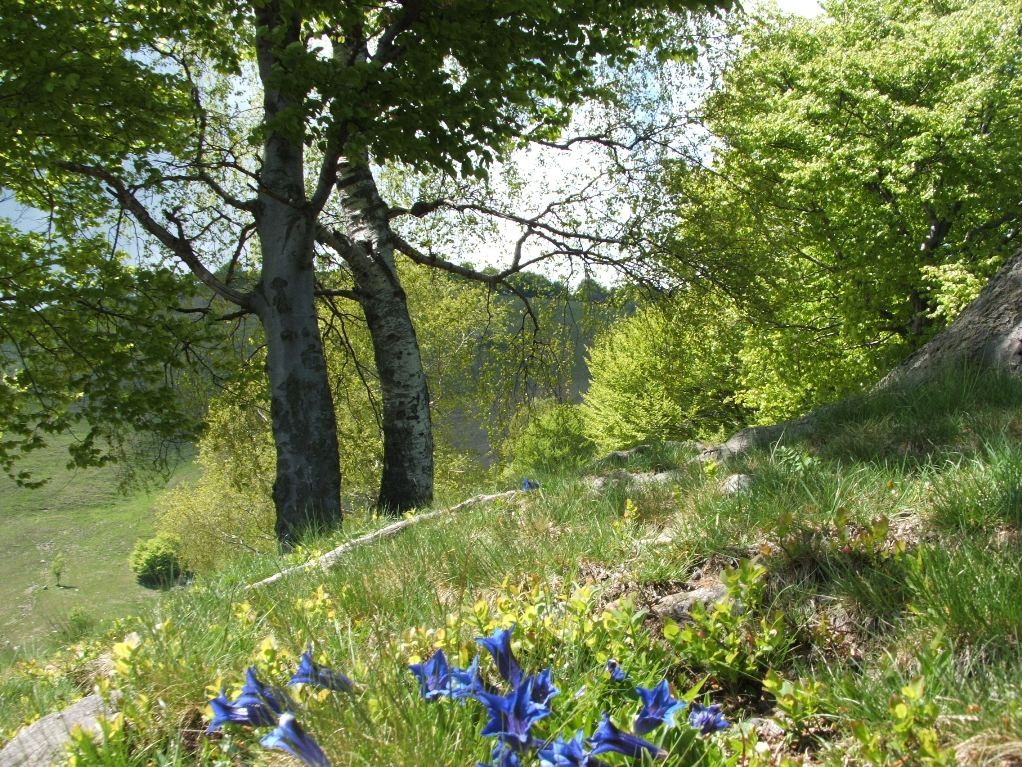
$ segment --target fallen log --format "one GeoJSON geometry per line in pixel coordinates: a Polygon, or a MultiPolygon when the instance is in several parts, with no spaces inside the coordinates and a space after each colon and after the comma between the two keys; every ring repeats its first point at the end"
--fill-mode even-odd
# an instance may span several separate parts
{"type": "Polygon", "coordinates": [[[464,509],[471,506],[511,497],[519,494],[518,489],[495,494],[475,496],[448,508],[409,517],[350,541],[308,562],[288,568],[260,581],[247,585],[246,591],[269,585],[293,574],[310,570],[316,567],[326,570],[336,565],[343,556],[362,546],[392,536],[413,525],[464,509]]]}

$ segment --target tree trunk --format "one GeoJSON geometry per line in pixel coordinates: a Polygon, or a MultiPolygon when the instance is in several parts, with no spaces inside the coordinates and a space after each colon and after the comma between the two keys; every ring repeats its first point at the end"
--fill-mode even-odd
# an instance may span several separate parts
{"type": "Polygon", "coordinates": [[[896,383],[913,383],[932,376],[945,367],[964,364],[1006,370],[1017,374],[1022,366],[1022,249],[1008,259],[975,300],[968,305],[949,327],[937,335],[889,373],[880,383],[881,387],[896,383]]]}
{"type": "Polygon", "coordinates": [[[395,268],[393,236],[389,224],[386,205],[380,197],[367,164],[341,163],[338,185],[348,235],[354,244],[347,257],[372,339],[376,365],[381,385],[384,464],[378,500],[380,509],[396,514],[411,508],[431,505],[433,498],[433,442],[429,394],[416,335],[407,307],[406,298],[395,268]]]}
{"type": "MultiPolygon", "coordinates": [[[[266,135],[255,219],[262,252],[262,272],[253,303],[265,331],[272,428],[276,451],[276,474],[273,490],[277,537],[288,546],[303,530],[324,530],[341,522],[339,450],[335,417],[315,303],[314,246],[316,212],[309,209],[304,190],[304,151],[302,139],[273,130],[266,135]]],[[[263,102],[267,125],[296,105],[294,97],[288,98],[277,89],[281,64],[274,53],[275,37],[298,42],[301,32],[299,20],[277,3],[267,3],[257,11],[262,32],[257,39],[258,66],[264,89],[263,102]]]]}
{"type": "Polygon", "coordinates": [[[302,530],[323,530],[337,525],[342,517],[340,498],[340,470],[336,423],[315,304],[310,221],[298,222],[264,214],[259,222],[264,261],[257,308],[265,333],[273,437],[276,450],[276,474],[273,489],[277,537],[286,544],[293,542],[302,530]]]}
{"type": "MultiPolygon", "coordinates": [[[[877,384],[877,390],[892,385],[915,386],[953,366],[966,366],[1007,371],[1014,374],[1022,373],[1022,250],[1018,250],[1001,268],[980,293],[950,325],[895,368],[877,384]]],[[[736,433],[724,443],[705,448],[697,460],[721,460],[741,455],[751,450],[768,446],[783,438],[799,439],[812,432],[826,406],[796,419],[766,426],[749,427],[736,433]]]]}

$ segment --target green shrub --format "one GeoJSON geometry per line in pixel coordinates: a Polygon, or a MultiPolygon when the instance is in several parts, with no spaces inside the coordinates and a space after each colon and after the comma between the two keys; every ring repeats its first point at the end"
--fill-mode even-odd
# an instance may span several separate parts
{"type": "Polygon", "coordinates": [[[530,408],[521,410],[512,421],[510,434],[500,447],[502,462],[516,474],[532,472],[550,473],[580,467],[595,455],[596,445],[586,436],[584,425],[579,406],[554,402],[549,400],[531,404],[530,408]]]}
{"type": "Polygon", "coordinates": [[[163,534],[139,542],[135,546],[130,557],[130,566],[140,584],[152,588],[164,587],[173,583],[182,573],[179,557],[180,542],[176,538],[163,534]]]}
{"type": "Polygon", "coordinates": [[[689,295],[662,306],[647,307],[628,319],[615,323],[595,344],[589,356],[591,382],[582,407],[587,433],[602,450],[624,449],[641,443],[688,439],[700,436],[717,436],[744,421],[744,413],[735,403],[734,386],[737,379],[738,313],[721,301],[699,295],[689,295]]]}

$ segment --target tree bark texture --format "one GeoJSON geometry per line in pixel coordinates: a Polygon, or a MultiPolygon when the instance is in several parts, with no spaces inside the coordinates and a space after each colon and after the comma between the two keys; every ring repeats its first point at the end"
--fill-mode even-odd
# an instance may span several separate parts
{"type": "Polygon", "coordinates": [[[433,498],[433,442],[429,393],[416,335],[408,310],[406,298],[395,267],[394,240],[387,216],[387,207],[380,197],[367,162],[363,160],[357,164],[344,162],[340,165],[338,185],[347,233],[353,244],[346,258],[352,270],[357,292],[371,336],[381,387],[384,463],[378,499],[380,509],[396,514],[408,509],[431,505],[433,498]]]}
{"type": "Polygon", "coordinates": [[[881,387],[896,383],[914,383],[932,376],[948,366],[966,365],[1004,370],[1018,374],[1022,368],[1022,249],[1010,257],[975,299],[961,313],[950,326],[937,335],[889,373],[880,383],[881,387]]]}
{"type": "MultiPolygon", "coordinates": [[[[286,544],[293,541],[302,530],[326,528],[340,523],[342,513],[340,501],[340,467],[335,418],[315,300],[314,245],[316,212],[309,209],[304,192],[304,151],[301,139],[270,131],[265,142],[256,223],[263,258],[262,273],[253,304],[265,331],[272,428],[277,461],[273,490],[277,537],[286,544]]],[[[274,33],[298,40],[300,28],[297,19],[284,17],[274,3],[262,8],[260,22],[267,31],[257,44],[259,72],[264,88],[264,108],[268,122],[295,104],[274,87],[281,74],[268,37],[274,33]]]]}
{"type": "MultiPolygon", "coordinates": [[[[877,390],[893,385],[915,386],[951,367],[965,366],[1006,371],[1016,375],[1022,372],[1022,249],[1010,257],[980,293],[950,325],[895,368],[877,384],[877,390]]],[[[744,454],[750,450],[767,446],[783,438],[799,438],[811,434],[822,408],[799,418],[767,426],[750,427],[737,432],[724,443],[704,449],[697,461],[720,460],[744,454]]]]}

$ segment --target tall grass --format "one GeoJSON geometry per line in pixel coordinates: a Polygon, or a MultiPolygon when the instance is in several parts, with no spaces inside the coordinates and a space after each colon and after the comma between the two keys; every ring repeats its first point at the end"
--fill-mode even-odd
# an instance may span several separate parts
{"type": "MultiPolygon", "coordinates": [[[[542,490],[410,528],[400,536],[356,550],[337,569],[308,571],[254,592],[245,586],[293,561],[269,555],[231,561],[221,572],[164,595],[153,610],[37,664],[21,659],[0,677],[0,717],[8,734],[19,724],[98,684],[119,690],[127,722],[122,753],[83,754],[78,764],[214,764],[271,762],[242,730],[205,737],[206,701],[220,689],[237,690],[245,668],[254,662],[265,679],[281,684],[305,648],[358,682],[353,693],[300,694],[304,720],[336,765],[471,765],[490,758],[481,706],[424,702],[406,666],[442,647],[455,664],[467,664],[478,649],[474,637],[517,622],[515,653],[528,671],[551,667],[560,692],[542,736],[592,729],[604,707],[626,726],[637,710],[632,687],[668,677],[676,693],[700,694],[722,703],[732,722],[774,715],[788,731],[774,753],[810,753],[817,762],[873,761],[890,752],[890,763],[925,763],[919,743],[935,736],[943,748],[993,739],[1002,745],[1022,731],[1022,678],[1018,673],[1022,580],[1018,491],[1022,451],[1014,444],[1022,387],[1012,381],[950,378],[922,392],[890,391],[829,410],[823,428],[799,444],[776,446],[721,467],[692,464],[677,446],[655,448],[624,467],[630,470],[675,469],[673,486],[629,485],[625,478],[598,491],[574,474],[543,476],[542,490]],[[721,672],[721,659],[681,654],[677,648],[702,646],[681,640],[649,612],[659,597],[699,574],[707,579],[750,558],[766,570],[760,598],[701,624],[752,657],[771,658],[781,676],[798,684],[784,701],[755,679],[721,672]],[[906,726],[893,707],[919,678],[926,678],[917,719],[906,726]],[[720,480],[738,470],[754,477],[750,491],[725,498],[720,480]],[[602,666],[612,656],[633,676],[616,687],[602,666]],[[96,657],[112,651],[116,671],[104,682],[96,657]],[[871,746],[855,734],[854,721],[865,722],[878,739],[871,746]],[[138,645],[117,643],[134,630],[138,645]],[[772,640],[783,652],[762,650],[772,640]]],[[[656,735],[676,751],[669,764],[730,764],[755,751],[752,730],[739,727],[685,750],[678,730],[656,735]]],[[[309,555],[382,522],[367,520],[331,537],[305,542],[309,555]]],[[[484,658],[484,673],[491,684],[501,684],[484,658]]]]}

